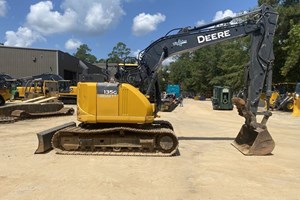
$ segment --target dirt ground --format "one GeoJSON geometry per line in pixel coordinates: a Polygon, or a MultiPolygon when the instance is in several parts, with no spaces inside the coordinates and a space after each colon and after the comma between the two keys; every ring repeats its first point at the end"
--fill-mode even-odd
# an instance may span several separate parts
{"type": "Polygon", "coordinates": [[[6,200],[20,199],[24,200],[65,199],[102,199],[106,200],[123,199],[179,200],[210,199],[251,199],[293,200],[300,199],[300,118],[292,117],[290,113],[274,112],[268,123],[268,128],[276,144],[273,155],[267,156],[244,156],[231,145],[244,121],[242,117],[238,116],[237,111],[213,111],[210,101],[196,101],[189,99],[184,99],[184,107],[177,107],[172,113],[160,113],[162,119],[169,120],[173,125],[180,142],[179,147],[180,155],[173,157],[156,157],[86,156],[74,155],[68,156],[58,155],[53,151],[43,155],[33,155],[38,143],[35,133],[57,125],[76,120],[76,115],[72,116],[22,121],[12,124],[0,124],[0,200],[6,200]]]}

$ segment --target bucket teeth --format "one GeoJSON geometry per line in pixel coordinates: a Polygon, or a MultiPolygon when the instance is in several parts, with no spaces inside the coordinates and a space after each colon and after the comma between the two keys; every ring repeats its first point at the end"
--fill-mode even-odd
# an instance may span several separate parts
{"type": "Polygon", "coordinates": [[[253,129],[254,128],[250,128],[245,124],[244,124],[241,129],[239,133],[232,144],[232,145],[245,155],[266,155],[271,154],[275,146],[275,143],[271,136],[266,127],[262,128],[260,127],[253,129]]]}

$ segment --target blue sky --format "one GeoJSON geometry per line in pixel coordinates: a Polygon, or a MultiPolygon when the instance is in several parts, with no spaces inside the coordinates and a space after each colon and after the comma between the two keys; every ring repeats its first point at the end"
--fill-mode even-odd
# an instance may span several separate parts
{"type": "Polygon", "coordinates": [[[146,0],[56,0],[50,1],[28,0],[0,0],[0,42],[7,46],[15,46],[37,48],[56,49],[73,54],[79,44],[87,44],[97,58],[107,58],[107,54],[111,52],[113,47],[119,42],[125,43],[131,50],[133,54],[145,48],[153,41],[163,36],[171,29],[176,28],[190,26],[195,26],[198,24],[208,23],[216,19],[226,16],[231,16],[237,13],[251,9],[257,6],[257,0],[146,0]]]}

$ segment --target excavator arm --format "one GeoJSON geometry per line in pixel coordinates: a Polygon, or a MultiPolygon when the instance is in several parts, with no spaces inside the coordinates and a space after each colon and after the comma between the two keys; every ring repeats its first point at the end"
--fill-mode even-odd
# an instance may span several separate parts
{"type": "Polygon", "coordinates": [[[239,98],[232,99],[238,110],[239,114],[245,118],[245,123],[240,132],[233,145],[246,155],[270,153],[274,147],[274,142],[268,132],[266,127],[266,123],[271,114],[268,108],[264,113],[258,113],[259,98],[263,90],[266,89],[267,102],[271,95],[272,73],[272,68],[274,59],[273,46],[273,38],[275,31],[278,15],[273,8],[263,4],[259,9],[253,11],[236,17],[230,17],[201,26],[192,28],[182,28],[175,34],[170,34],[172,31],[163,37],[153,42],[144,50],[140,53],[139,66],[135,71],[132,71],[125,76],[127,78],[122,82],[127,82],[139,88],[145,95],[150,97],[150,101],[158,104],[160,101],[159,90],[157,82],[157,72],[163,60],[171,56],[189,52],[203,47],[239,37],[247,36],[251,36],[250,60],[248,64],[245,68],[244,79],[244,88],[239,98]],[[264,115],[261,123],[257,123],[256,114],[264,115]],[[254,147],[255,141],[261,145],[254,147]],[[261,137],[261,141],[256,141],[260,139],[261,137]]]}
{"type": "MultiPolygon", "coordinates": [[[[168,34],[152,43],[144,50],[140,53],[139,66],[138,70],[127,75],[127,82],[131,83],[139,87],[147,80],[156,79],[156,74],[163,60],[171,56],[180,54],[191,51],[210,45],[236,38],[250,35],[252,37],[251,44],[251,52],[249,65],[245,71],[245,100],[247,100],[247,105],[253,113],[256,113],[259,97],[265,82],[269,85],[268,92],[270,93],[271,89],[270,87],[272,80],[272,64],[274,59],[273,48],[273,39],[278,15],[270,6],[262,5],[259,9],[233,18],[229,17],[209,24],[193,28],[183,28],[179,29],[178,33],[172,35],[168,34]]],[[[150,88],[154,86],[153,84],[147,84],[150,88]]]]}

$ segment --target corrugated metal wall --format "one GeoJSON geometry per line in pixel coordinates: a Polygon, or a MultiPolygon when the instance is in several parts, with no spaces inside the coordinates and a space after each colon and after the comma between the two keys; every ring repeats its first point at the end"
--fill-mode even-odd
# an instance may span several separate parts
{"type": "MultiPolygon", "coordinates": [[[[25,48],[0,46],[0,73],[4,73],[9,74],[15,78],[19,78],[28,76],[39,75],[43,73],[50,73],[57,74],[61,76],[66,79],[78,81],[80,73],[82,75],[83,68],[79,66],[79,59],[67,53],[61,51],[55,50],[25,48]]],[[[92,64],[86,63],[88,69],[88,73],[99,73],[104,74],[100,68],[92,64]]]]}
{"type": "Polygon", "coordinates": [[[27,76],[36,75],[44,73],[53,73],[57,74],[57,61],[56,57],[57,51],[53,50],[44,50],[24,48],[8,47],[4,46],[0,46],[0,71],[11,75],[17,78],[27,76]]]}

